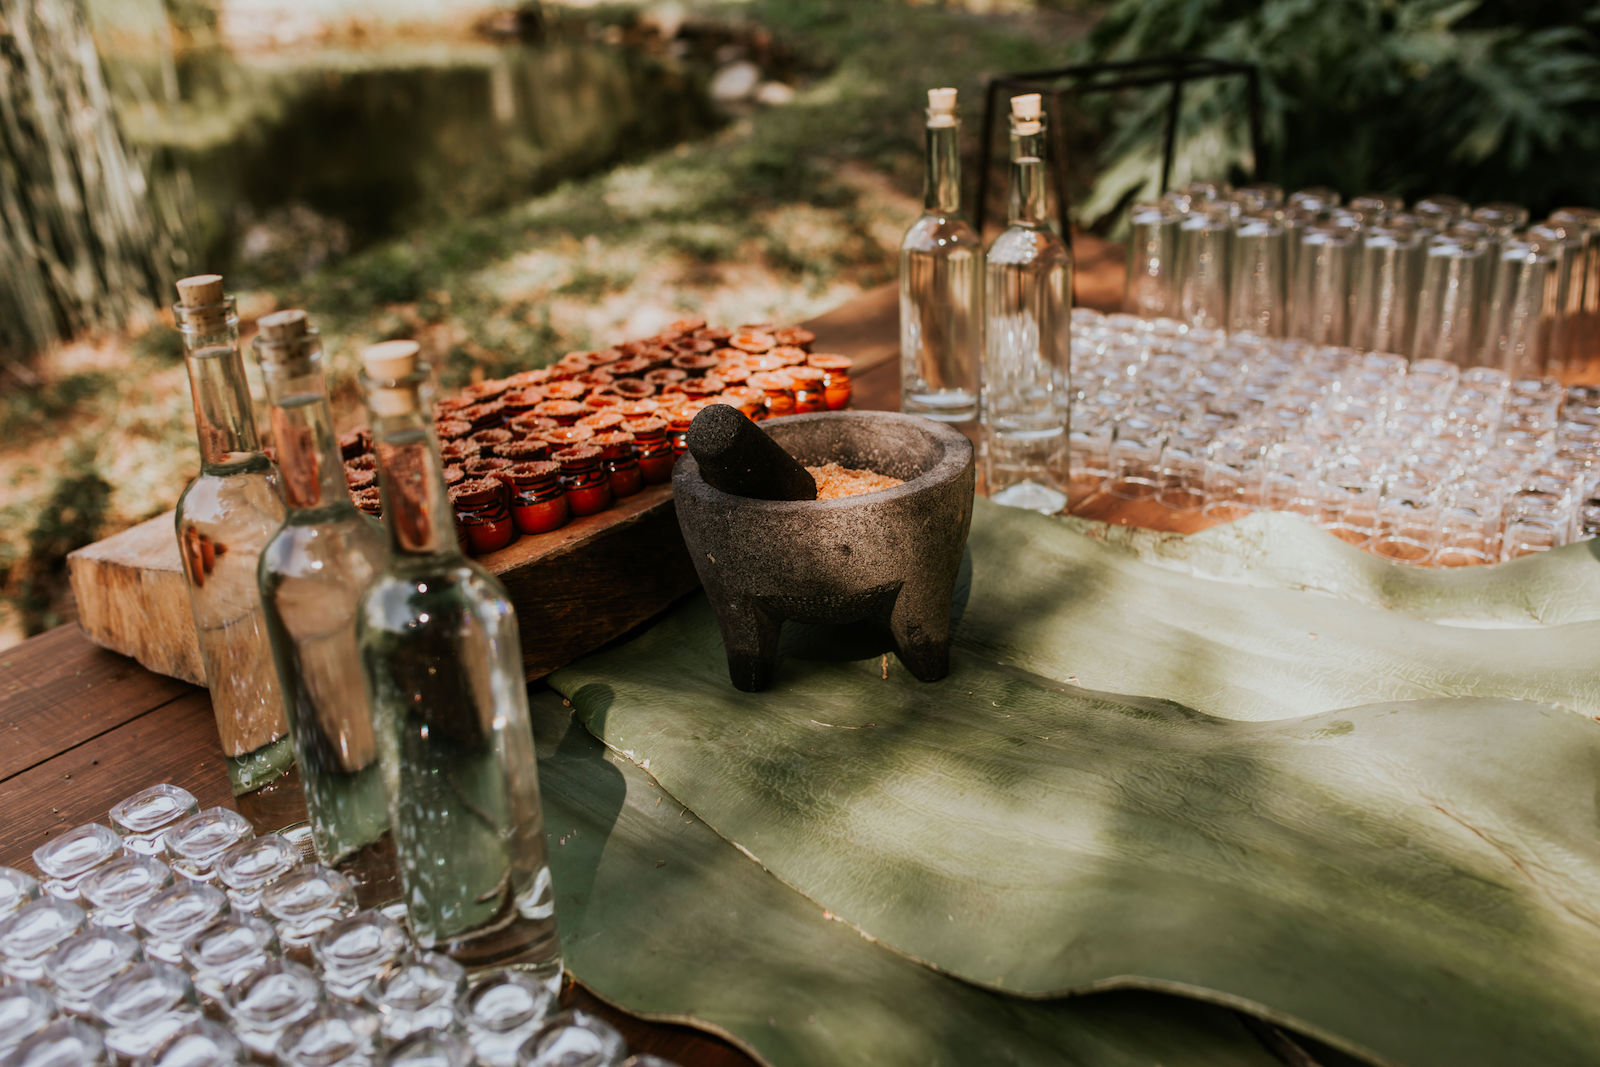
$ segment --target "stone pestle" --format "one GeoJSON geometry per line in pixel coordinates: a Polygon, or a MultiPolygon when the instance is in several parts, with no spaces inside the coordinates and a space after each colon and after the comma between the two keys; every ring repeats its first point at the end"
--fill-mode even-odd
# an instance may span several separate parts
{"type": "Polygon", "coordinates": [[[713,404],[702,409],[693,419],[686,437],[687,448],[697,462],[701,478],[714,488],[735,496],[771,500],[813,500],[817,495],[815,480],[807,469],[737,408],[726,404],[713,404]]]}

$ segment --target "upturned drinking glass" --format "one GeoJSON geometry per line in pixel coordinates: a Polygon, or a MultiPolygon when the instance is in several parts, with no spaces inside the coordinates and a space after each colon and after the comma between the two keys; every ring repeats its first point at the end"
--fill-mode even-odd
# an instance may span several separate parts
{"type": "Polygon", "coordinates": [[[383,1058],[384,1067],[470,1067],[474,1062],[471,1046],[461,1035],[437,1030],[424,1030],[417,1032],[395,1044],[383,1058]]]}
{"type": "Polygon", "coordinates": [[[241,841],[224,852],[215,865],[218,880],[227,893],[234,912],[260,913],[262,892],[295,869],[301,860],[299,850],[285,838],[277,834],[267,834],[241,841]]]}
{"type": "Polygon", "coordinates": [[[398,879],[388,827],[388,805],[379,763],[370,705],[357,663],[356,616],[362,593],[387,561],[388,549],[382,526],[355,508],[349,494],[324,378],[321,339],[299,310],[263,316],[254,348],[262,368],[286,509],[285,521],[263,548],[258,573],[262,601],[319,859],[329,866],[345,868],[374,904],[398,895],[398,879]]]}
{"type": "Polygon", "coordinates": [[[78,886],[88,874],[122,854],[122,838],[113,831],[97,822],[78,826],[34,850],[32,859],[45,878],[43,889],[49,894],[63,900],[75,900],[79,898],[78,886]]]}
{"type": "Polygon", "coordinates": [[[0,987],[0,1062],[4,1060],[22,1042],[42,1029],[60,1013],[50,993],[41,985],[33,982],[17,981],[0,987]]]}
{"type": "Polygon", "coordinates": [[[408,951],[409,943],[405,932],[397,923],[374,911],[363,911],[332,924],[313,941],[313,954],[329,997],[357,1001],[369,983],[408,951]]]}
{"type": "Polygon", "coordinates": [[[37,880],[24,872],[8,867],[0,867],[0,920],[5,919],[41,896],[41,891],[37,880]]]}
{"type": "Polygon", "coordinates": [[[461,555],[426,393],[428,370],[414,342],[389,342],[364,352],[365,378],[392,557],[364,596],[358,627],[361,664],[374,711],[411,936],[425,949],[441,950],[469,967],[509,963],[560,972],[560,953],[516,615],[502,586],[488,571],[461,555]]]}
{"type": "Polygon", "coordinates": [[[256,567],[261,549],[284,518],[275,469],[260,448],[238,341],[238,318],[233,298],[224,295],[220,276],[204,275],[179,281],[180,302],[174,309],[184,345],[201,456],[201,470],[181,494],[175,514],[177,538],[208,689],[235,796],[259,789],[288,769],[288,728],[256,583],[256,567]]]}
{"type": "Polygon", "coordinates": [[[1553,317],[1545,368],[1548,373],[1582,372],[1588,357],[1583,345],[1584,236],[1579,226],[1551,221],[1528,228],[1521,237],[1534,247],[1555,257],[1555,289],[1553,317]]]}
{"type": "Polygon", "coordinates": [[[122,835],[124,848],[131,852],[147,855],[160,855],[164,850],[163,839],[166,830],[185,817],[198,813],[199,807],[195,798],[185,790],[174,785],[162,783],[147,788],[121,801],[110,810],[109,815],[113,827],[122,835]]]}
{"type": "Polygon", "coordinates": [[[1353,311],[1349,342],[1352,347],[1369,351],[1406,354],[1411,352],[1412,311],[1416,300],[1423,246],[1421,236],[1413,229],[1377,224],[1364,229],[1357,251],[1352,281],[1354,290],[1353,311]]]}
{"type": "Polygon", "coordinates": [[[556,995],[549,985],[521,972],[511,971],[493,971],[480,976],[460,995],[457,1004],[457,1015],[464,1026],[477,1060],[487,1067],[513,1067],[517,1061],[517,1053],[522,1044],[537,1031],[554,1005],[556,995]]]}
{"type": "Polygon", "coordinates": [[[44,962],[51,952],[84,929],[88,916],[77,904],[52,897],[45,897],[24,907],[0,924],[0,971],[14,979],[37,981],[44,976],[44,962]]]}
{"type": "Polygon", "coordinates": [[[1179,241],[1178,316],[1192,327],[1226,330],[1228,324],[1229,256],[1233,225],[1231,214],[1224,205],[1201,205],[1181,220],[1179,241]]]}
{"type": "Polygon", "coordinates": [[[220,806],[207,809],[180,821],[169,828],[163,838],[170,865],[175,872],[192,881],[211,882],[216,879],[215,864],[228,849],[252,836],[254,832],[248,820],[234,810],[220,806]]]}
{"type": "Polygon", "coordinates": [[[134,924],[144,940],[146,954],[151,958],[174,964],[182,962],[184,945],[196,934],[228,915],[230,906],[224,891],[209,885],[184,881],[163,891],[137,907],[134,912],[134,924]]]}
{"type": "Polygon", "coordinates": [[[1479,315],[1479,290],[1484,271],[1484,251],[1481,245],[1466,239],[1441,234],[1428,238],[1420,283],[1411,355],[1416,359],[1442,359],[1464,367],[1474,367],[1478,355],[1473,346],[1479,315]]]}
{"type": "Polygon", "coordinates": [[[66,941],[46,958],[44,970],[59,1006],[66,1011],[83,1017],[91,1014],[93,998],[113,980],[143,960],[142,946],[134,936],[118,930],[92,927],[66,941]]]}
{"type": "Polygon", "coordinates": [[[6,1067],[96,1067],[107,1062],[105,1041],[95,1028],[81,1021],[72,1019],[61,1019],[47,1025],[37,1033],[21,1042],[5,1061],[6,1067]]]}
{"type": "Polygon", "coordinates": [[[324,1002],[322,986],[310,969],[294,962],[273,960],[229,986],[226,991],[225,1010],[243,1044],[259,1056],[271,1057],[286,1029],[320,1009],[324,1002]]]}
{"type": "Polygon", "coordinates": [[[161,962],[146,961],[133,967],[113,981],[95,997],[93,1011],[104,1028],[107,1048],[124,1060],[137,1060],[149,1054],[177,1031],[200,1017],[196,991],[189,977],[180,968],[161,962]]]}
{"type": "Polygon", "coordinates": [[[1330,224],[1316,224],[1306,228],[1302,234],[1296,264],[1297,273],[1291,281],[1289,303],[1288,333],[1292,336],[1323,345],[1344,345],[1347,339],[1350,279],[1356,236],[1352,229],[1330,224]]]}
{"type": "Polygon", "coordinates": [[[379,1015],[379,1034],[385,1041],[399,1041],[418,1031],[448,1029],[454,1024],[456,1000],[465,988],[466,978],[464,969],[448,957],[437,953],[414,953],[403,957],[379,974],[365,989],[362,1000],[379,1015]]]}
{"type": "Polygon", "coordinates": [[[964,421],[976,418],[979,398],[979,349],[981,344],[983,243],[960,209],[959,124],[955,89],[942,88],[928,91],[924,211],[902,239],[899,263],[902,410],[942,421],[964,421]]]}
{"type": "Polygon", "coordinates": [[[1413,206],[1412,213],[1424,227],[1440,233],[1457,221],[1468,217],[1470,209],[1466,202],[1455,196],[1442,194],[1429,197],[1419,201],[1413,206]]]}
{"type": "Polygon", "coordinates": [[[280,953],[275,931],[266,921],[251,915],[231,915],[196,934],[184,945],[183,956],[185,965],[192,975],[195,987],[203,996],[220,1005],[229,985],[267,966],[280,953]]]}
{"type": "Polygon", "coordinates": [[[95,870],[81,882],[79,888],[82,902],[90,911],[90,921],[98,926],[128,930],[134,929],[134,915],[137,908],[171,886],[174,880],[171,868],[153,856],[134,853],[125,855],[95,870]]]}
{"type": "Polygon", "coordinates": [[[285,954],[302,962],[311,960],[311,947],[317,936],[334,924],[354,914],[357,905],[351,880],[334,870],[316,865],[305,865],[272,884],[262,894],[262,911],[276,923],[285,954]]]}
{"type": "Polygon", "coordinates": [[[376,1057],[375,1019],[370,1012],[337,1001],[326,1004],[287,1028],[281,1037],[274,1053],[276,1059],[289,1067],[367,1067],[376,1057]]]}
{"type": "Polygon", "coordinates": [[[567,1010],[551,1016],[519,1050],[516,1061],[517,1067],[618,1067],[626,1055],[626,1044],[621,1034],[605,1021],[580,1010],[567,1010]]]}
{"type": "Polygon", "coordinates": [[[239,1041],[221,1024],[207,1019],[200,1019],[189,1022],[173,1032],[136,1065],[139,1067],[242,1067],[247,1062],[244,1050],[239,1041]]]}
{"type": "Polygon", "coordinates": [[[1134,204],[1129,213],[1129,235],[1128,270],[1123,310],[1143,318],[1157,318],[1175,314],[1177,310],[1177,281],[1180,275],[1176,260],[1181,216],[1169,203],[1154,201],[1134,204]]]}
{"type": "Polygon", "coordinates": [[[1510,237],[1500,243],[1485,328],[1481,364],[1500,368],[1513,377],[1543,374],[1549,353],[1558,304],[1559,261],[1553,248],[1510,237]]]}

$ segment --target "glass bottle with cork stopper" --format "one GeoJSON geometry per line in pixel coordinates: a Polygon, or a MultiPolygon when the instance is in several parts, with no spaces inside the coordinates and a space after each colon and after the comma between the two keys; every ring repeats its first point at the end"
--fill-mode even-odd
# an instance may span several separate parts
{"type": "MultiPolygon", "coordinates": [[[[379,764],[371,709],[357,663],[356,617],[361,595],[389,558],[383,527],[362,513],[352,501],[326,391],[320,338],[303,311],[291,310],[263,316],[253,347],[263,372],[287,513],[283,523],[262,551],[258,571],[259,586],[318,858],[351,878],[365,904],[379,904],[399,895],[398,873],[388,829],[388,801],[379,764]]],[[[374,472],[356,471],[374,485],[374,472]]]]}
{"type": "Polygon", "coordinates": [[[361,665],[374,711],[410,930],[423,948],[447,953],[469,969],[505,965],[533,971],[548,981],[559,981],[560,955],[516,617],[502,584],[460,552],[427,402],[428,370],[414,341],[391,341],[368,348],[362,356],[392,558],[364,595],[358,625],[361,665]]]}
{"type": "Polygon", "coordinates": [[[202,275],[179,280],[175,313],[182,336],[201,458],[201,471],[185,488],[176,508],[176,533],[205,675],[234,795],[255,792],[281,776],[292,764],[288,727],[256,579],[260,551],[284,520],[277,472],[260,447],[239,345],[237,310],[219,275],[202,275]]]}

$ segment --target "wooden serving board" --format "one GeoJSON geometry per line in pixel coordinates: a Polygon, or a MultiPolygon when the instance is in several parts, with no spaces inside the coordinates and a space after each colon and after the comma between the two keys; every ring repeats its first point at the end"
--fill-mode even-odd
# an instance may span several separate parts
{"type": "MultiPolygon", "coordinates": [[[[519,618],[525,665],[529,678],[546,674],[647,620],[699,584],[678,530],[670,486],[653,486],[599,514],[578,519],[549,534],[520,538],[507,548],[479,559],[505,583],[519,618]]],[[[176,541],[173,512],[168,512],[70,554],[67,568],[82,630],[97,645],[132,657],[153,672],[205,684],[176,541]]],[[[843,353],[854,359],[856,375],[891,362],[897,352],[897,292],[887,285],[805,325],[817,334],[814,351],[843,353]]]]}

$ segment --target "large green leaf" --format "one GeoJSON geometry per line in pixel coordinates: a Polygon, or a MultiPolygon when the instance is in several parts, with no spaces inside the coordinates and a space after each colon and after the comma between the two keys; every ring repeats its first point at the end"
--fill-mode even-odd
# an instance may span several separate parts
{"type": "Polygon", "coordinates": [[[869,941],[766,873],[663,792],[641,769],[612,755],[580,726],[566,730],[571,713],[550,695],[534,703],[536,729],[549,752],[539,768],[567,966],[602,998],[657,1019],[684,1021],[722,1033],[774,1065],[847,1065],[1081,1064],[1096,1067],[1270,1067],[1276,1063],[1229,1012],[1180,998],[1137,992],[1117,992],[1066,1000],[1032,1001],[990,992],[930,970],[869,941]]]}
{"type": "Polygon", "coordinates": [[[1589,1063],[1600,1040],[1593,959],[1600,958],[1600,843],[1596,843],[1600,731],[1585,716],[1515,698],[1554,698],[1587,714],[1600,702],[1584,657],[1600,637],[1596,624],[1490,631],[1451,627],[1317,593],[1234,585],[1155,567],[1049,520],[980,506],[971,539],[973,577],[947,681],[929,687],[862,655],[847,633],[799,636],[772,691],[748,696],[730,688],[709,607],[696,599],[635,640],[562,671],[553,679],[596,733],[649,770],[671,794],[785,882],[887,945],[980,984],[1032,995],[1131,985],[1188,992],[1288,1022],[1355,1054],[1392,1064],[1589,1063]]]}

